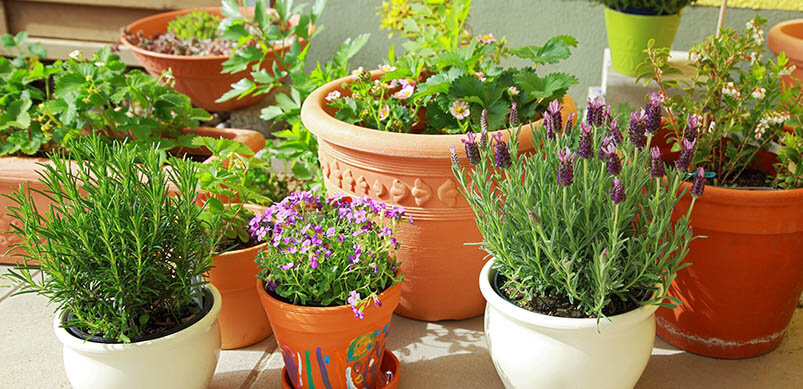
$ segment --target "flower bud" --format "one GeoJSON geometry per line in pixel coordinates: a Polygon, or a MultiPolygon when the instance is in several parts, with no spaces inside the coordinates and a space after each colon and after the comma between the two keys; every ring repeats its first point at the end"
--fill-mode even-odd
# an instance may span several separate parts
{"type": "Polygon", "coordinates": [[[701,166],[698,170],[697,176],[695,176],[693,184],[691,190],[691,195],[695,197],[699,197],[703,195],[705,184],[705,174],[704,170],[701,166]]]}
{"type": "Polygon", "coordinates": [[[455,146],[451,146],[450,149],[450,154],[451,164],[456,167],[461,167],[460,162],[456,154],[456,150],[455,146]]]}
{"type": "Polygon", "coordinates": [[[479,163],[481,158],[479,148],[475,140],[475,134],[470,132],[466,134],[466,139],[460,139],[464,144],[465,152],[469,162],[471,165],[475,165],[479,163]]]}
{"type": "Polygon", "coordinates": [[[694,148],[696,144],[696,140],[690,141],[684,138],[682,141],[682,146],[679,157],[676,162],[676,168],[683,172],[687,171],[692,159],[694,148]]]}
{"type": "Polygon", "coordinates": [[[557,176],[558,184],[560,186],[570,186],[573,180],[573,164],[575,160],[576,156],[567,146],[564,151],[560,150],[557,152],[559,160],[559,164],[557,176]]]}
{"type": "Polygon", "coordinates": [[[579,157],[586,158],[592,158],[593,156],[592,146],[593,140],[593,128],[589,124],[585,122],[580,122],[580,131],[581,131],[578,142],[578,148],[577,153],[579,157]]]}
{"type": "MultiPolygon", "coordinates": [[[[488,126],[487,109],[483,109],[481,113],[480,119],[480,123],[481,131],[486,132],[488,131],[488,126]]],[[[485,146],[484,145],[484,144],[481,140],[481,145],[485,146]]]]}
{"type": "Polygon", "coordinates": [[[626,195],[625,190],[619,178],[614,178],[614,182],[613,186],[611,190],[611,200],[615,203],[613,204],[618,204],[626,200],[626,195]]]}
{"type": "Polygon", "coordinates": [[[651,148],[652,159],[651,160],[651,178],[662,178],[665,174],[664,163],[661,159],[661,154],[660,149],[656,146],[651,148]]]}
{"type": "Polygon", "coordinates": [[[518,126],[518,122],[517,103],[513,101],[509,117],[509,123],[512,129],[518,126]]]}
{"type": "Polygon", "coordinates": [[[503,169],[508,168],[512,163],[508,148],[506,143],[502,141],[502,132],[498,132],[493,136],[496,142],[494,148],[495,167],[503,169]]]}
{"type": "Polygon", "coordinates": [[[619,123],[618,119],[614,119],[613,121],[608,124],[609,134],[612,142],[616,147],[622,143],[623,139],[622,133],[619,129],[619,123]]]}
{"type": "Polygon", "coordinates": [[[639,112],[635,112],[631,113],[630,117],[630,121],[628,127],[628,132],[630,139],[631,143],[638,148],[643,148],[646,144],[646,136],[645,127],[646,115],[644,109],[639,112]]]}
{"type": "Polygon", "coordinates": [[[662,110],[661,105],[663,99],[659,93],[651,93],[649,96],[649,100],[645,108],[646,117],[645,120],[645,130],[651,134],[655,134],[660,127],[662,110]]]}

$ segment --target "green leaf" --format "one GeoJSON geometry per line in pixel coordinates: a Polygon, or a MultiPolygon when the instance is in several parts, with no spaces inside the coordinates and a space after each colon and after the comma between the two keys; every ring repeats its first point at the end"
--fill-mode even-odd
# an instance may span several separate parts
{"type": "Polygon", "coordinates": [[[553,64],[569,57],[571,54],[569,47],[577,47],[577,39],[567,35],[552,37],[546,42],[544,46],[526,46],[510,50],[511,54],[525,59],[529,59],[537,64],[553,64]]]}
{"type": "Polygon", "coordinates": [[[214,213],[219,213],[223,211],[224,207],[222,202],[218,199],[214,197],[209,197],[206,202],[206,204],[209,210],[210,211],[214,213]]]}
{"type": "Polygon", "coordinates": [[[370,38],[370,34],[366,33],[357,36],[352,40],[351,38],[347,38],[337,49],[333,57],[333,61],[340,66],[344,66],[348,64],[349,60],[363,48],[370,38]]]}
{"type": "Polygon", "coordinates": [[[266,0],[257,0],[255,5],[254,18],[260,28],[264,29],[270,25],[270,18],[267,12],[266,0]]]}
{"type": "Polygon", "coordinates": [[[549,74],[544,78],[540,78],[532,69],[526,69],[515,75],[514,80],[520,88],[528,93],[533,97],[541,99],[555,97],[556,92],[568,89],[569,85],[570,86],[578,82],[575,76],[563,73],[553,73],[549,74]]]}
{"type": "Polygon", "coordinates": [[[312,173],[301,163],[297,161],[293,161],[291,169],[295,177],[301,180],[309,180],[313,178],[312,173]]]}
{"type": "Polygon", "coordinates": [[[471,75],[463,75],[453,81],[449,89],[449,95],[456,98],[461,98],[471,96],[482,96],[484,93],[484,87],[482,81],[471,75]]]}
{"type": "Polygon", "coordinates": [[[0,43],[2,43],[2,47],[5,49],[15,48],[16,44],[14,37],[10,34],[3,34],[0,38],[0,43]]]}
{"type": "Polygon", "coordinates": [[[310,15],[310,21],[312,24],[316,24],[325,7],[326,3],[326,0],[316,0],[311,10],[310,15]]]}
{"type": "Polygon", "coordinates": [[[268,106],[263,108],[261,112],[260,119],[267,121],[270,121],[283,114],[282,109],[276,106],[268,106]]]}
{"type": "Polygon", "coordinates": [[[231,18],[242,19],[242,16],[238,2],[235,0],[221,0],[221,13],[227,18],[231,18]]]}
{"type": "Polygon", "coordinates": [[[222,96],[215,101],[219,103],[227,101],[237,96],[242,97],[246,95],[256,88],[256,86],[250,79],[244,78],[239,81],[231,85],[232,89],[227,92],[222,96]]]}
{"type": "Polygon", "coordinates": [[[245,25],[238,23],[229,25],[221,35],[220,38],[226,40],[234,42],[238,42],[241,38],[249,38],[251,35],[247,29],[245,25]]]}

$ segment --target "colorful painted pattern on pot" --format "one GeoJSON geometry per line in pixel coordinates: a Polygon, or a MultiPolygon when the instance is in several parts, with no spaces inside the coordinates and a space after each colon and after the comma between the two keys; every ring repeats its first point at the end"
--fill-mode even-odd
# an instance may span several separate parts
{"type": "Polygon", "coordinates": [[[293,351],[289,345],[281,345],[280,347],[289,378],[295,388],[319,388],[330,389],[334,388],[330,376],[340,375],[344,378],[347,389],[355,389],[372,388],[384,383],[380,369],[390,322],[383,329],[366,333],[352,340],[345,353],[336,353],[326,356],[319,346],[313,350],[293,351]]]}

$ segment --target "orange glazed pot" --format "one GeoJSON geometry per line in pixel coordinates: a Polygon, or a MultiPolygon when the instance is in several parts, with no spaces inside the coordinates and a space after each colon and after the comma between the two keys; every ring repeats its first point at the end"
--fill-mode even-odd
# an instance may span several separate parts
{"type": "Polygon", "coordinates": [[[223,303],[218,320],[220,328],[222,349],[236,349],[254,344],[268,337],[272,332],[270,325],[260,302],[257,292],[253,286],[258,270],[255,260],[257,253],[268,243],[264,243],[259,245],[239,250],[230,251],[213,257],[213,267],[209,272],[207,278],[220,292],[223,299],[223,303]]]}
{"type": "Polygon", "coordinates": [[[264,280],[257,280],[256,288],[265,311],[270,319],[270,323],[283,358],[289,380],[296,389],[333,388],[375,389],[386,387],[387,383],[381,369],[385,346],[393,311],[399,303],[401,288],[398,284],[387,289],[378,296],[383,305],[379,308],[371,304],[364,310],[365,316],[362,320],[355,317],[349,305],[330,307],[308,307],[289,304],[278,300],[264,290],[264,280]]]}
{"type": "MultiPolygon", "coordinates": [[[[680,299],[683,304],[675,309],[659,308],[656,314],[657,333],[661,338],[678,347],[697,354],[721,358],[746,358],[769,352],[779,345],[796,308],[803,286],[803,189],[785,190],[749,190],[707,186],[703,194],[695,203],[690,222],[695,234],[707,237],[692,241],[686,260],[693,265],[679,271],[668,293],[680,299]]],[[[675,207],[673,214],[675,220],[686,213],[690,204],[690,196],[688,192],[675,207]]],[[[761,171],[772,172],[772,164],[777,161],[771,153],[760,153],[761,171]]],[[[689,191],[690,183],[683,183],[683,188],[689,191]]],[[[659,141],[659,147],[667,149],[666,145],[659,141]]]]}
{"type": "MultiPolygon", "coordinates": [[[[20,243],[19,239],[13,234],[11,224],[17,222],[7,214],[6,207],[14,204],[11,200],[5,197],[21,185],[30,185],[31,189],[42,190],[46,188],[40,183],[38,172],[44,168],[40,164],[49,163],[49,159],[44,158],[7,156],[9,157],[0,157],[0,264],[22,264],[22,260],[17,252],[8,251],[20,243]]],[[[265,146],[265,138],[257,131],[234,129],[222,129],[207,127],[200,127],[192,130],[186,130],[182,132],[203,136],[231,139],[240,142],[256,152],[265,146]]],[[[48,212],[50,201],[42,195],[33,192],[33,199],[38,210],[42,213],[48,212]]]]}
{"type": "Polygon", "coordinates": [[[769,49],[776,55],[783,51],[789,59],[791,64],[795,65],[796,69],[791,76],[787,76],[782,78],[785,85],[798,84],[803,80],[803,19],[796,19],[779,23],[770,29],[767,42],[769,49]],[[792,77],[798,79],[793,81],[792,77]]]}
{"type": "MultiPolygon", "coordinates": [[[[353,125],[334,119],[334,109],[326,107],[325,97],[333,90],[342,90],[341,85],[352,79],[348,77],[333,81],[315,90],[305,101],[300,115],[305,126],[318,137],[320,162],[326,187],[330,195],[342,193],[352,196],[367,196],[390,204],[403,206],[413,218],[413,224],[403,223],[397,226],[396,237],[402,245],[397,254],[405,280],[402,285],[402,297],[397,313],[407,317],[426,321],[459,320],[477,316],[484,312],[485,303],[476,281],[484,263],[485,253],[476,245],[465,245],[483,241],[474,219],[474,213],[457,188],[450,161],[450,146],[463,151],[462,135],[428,135],[385,132],[353,125]]],[[[522,127],[519,143],[519,152],[533,152],[531,124],[522,127]]],[[[575,104],[568,95],[564,97],[563,119],[576,110],[575,104]]],[[[505,130],[502,135],[507,139],[509,134],[505,130]]],[[[460,158],[466,166],[467,162],[464,156],[460,158]]]]}
{"type": "MultiPolygon", "coordinates": [[[[231,89],[230,85],[244,78],[253,79],[248,70],[232,74],[221,74],[223,63],[231,56],[188,56],[157,53],[143,49],[130,42],[121,33],[121,42],[130,49],[138,61],[150,74],[158,77],[166,70],[171,69],[175,80],[174,89],[188,96],[195,105],[209,111],[220,112],[230,111],[252,105],[261,100],[264,96],[260,95],[256,96],[252,95],[239,99],[235,98],[222,103],[214,102],[231,89]]],[[[169,22],[178,16],[197,10],[195,9],[186,9],[161,13],[138,20],[128,25],[127,29],[135,35],[140,30],[147,37],[165,33],[169,22]]],[[[202,8],[215,16],[222,16],[219,7],[202,8]]],[[[272,72],[272,60],[266,60],[261,66],[269,72],[272,72]]],[[[290,45],[286,46],[276,50],[286,50],[290,45]]],[[[271,8],[268,12],[274,12],[271,8]]]]}

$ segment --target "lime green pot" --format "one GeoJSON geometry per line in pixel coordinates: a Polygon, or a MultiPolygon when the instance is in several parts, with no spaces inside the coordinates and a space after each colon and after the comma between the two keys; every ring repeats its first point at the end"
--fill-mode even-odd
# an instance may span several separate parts
{"type": "Polygon", "coordinates": [[[671,48],[680,20],[681,11],[674,15],[658,16],[636,14],[616,11],[606,7],[604,11],[607,31],[608,42],[611,53],[612,67],[616,72],[631,76],[636,76],[636,67],[648,57],[644,51],[647,47],[647,42],[651,39],[655,40],[655,48],[671,48]]]}

